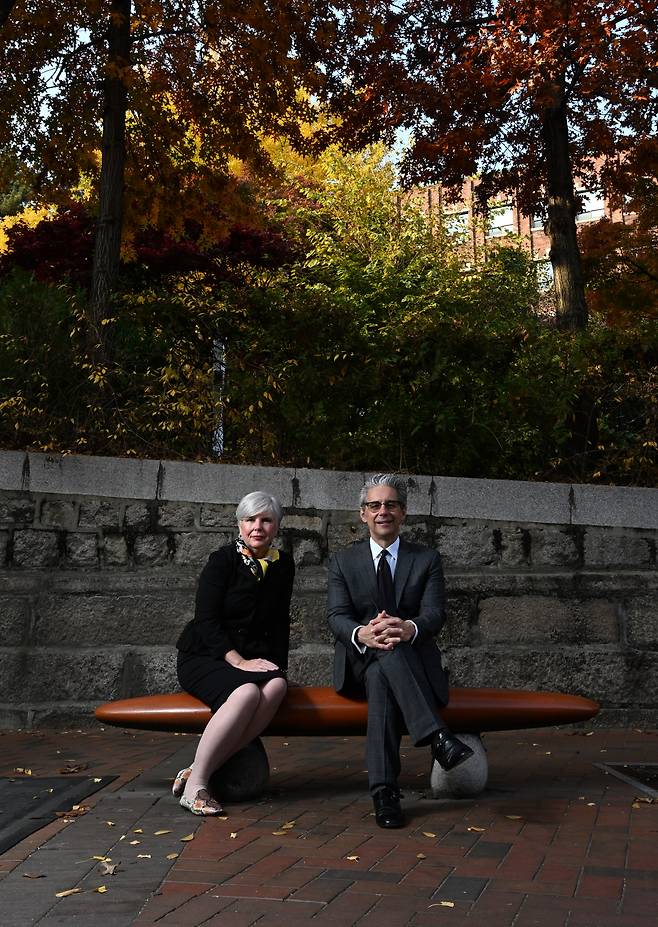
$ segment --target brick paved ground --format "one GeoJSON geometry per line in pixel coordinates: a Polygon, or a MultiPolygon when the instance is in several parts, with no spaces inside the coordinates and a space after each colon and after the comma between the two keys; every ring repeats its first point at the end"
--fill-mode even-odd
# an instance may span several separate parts
{"type": "Polygon", "coordinates": [[[0,736],[0,774],[9,775],[16,766],[29,766],[35,776],[57,773],[66,761],[87,762],[90,776],[119,774],[113,784],[84,802],[91,810],[70,823],[56,822],[0,857],[0,923],[5,927],[90,925],[151,927],[228,927],[309,922],[334,926],[451,925],[462,927],[654,927],[658,922],[658,804],[633,799],[643,793],[594,766],[603,762],[658,762],[658,737],[655,732],[543,730],[486,735],[491,774],[487,791],[475,800],[435,801],[427,796],[428,752],[405,747],[403,787],[409,823],[405,830],[385,831],[376,828],[367,794],[361,738],[268,739],[267,746],[272,768],[271,791],[259,801],[227,807],[227,820],[200,820],[183,811],[168,793],[171,778],[193,750],[193,738],[105,730],[97,733],[8,733],[0,736]],[[114,874],[100,875],[96,856],[107,856],[120,867],[114,874]],[[81,892],[57,900],[56,891],[79,887],[81,892]]]}

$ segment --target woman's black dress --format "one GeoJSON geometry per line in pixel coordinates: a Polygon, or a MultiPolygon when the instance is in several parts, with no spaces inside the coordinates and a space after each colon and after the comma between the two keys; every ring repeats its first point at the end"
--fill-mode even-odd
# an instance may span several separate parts
{"type": "Polygon", "coordinates": [[[219,549],[211,555],[201,574],[197,590],[195,616],[184,628],[177,642],[178,653],[178,676],[181,687],[216,711],[234,690],[245,683],[262,682],[272,678],[286,678],[290,624],[290,605],[294,575],[294,565],[291,555],[279,551],[279,559],[269,564],[263,576],[259,580],[244,562],[234,542],[219,549]],[[280,670],[250,672],[231,666],[223,657],[230,650],[236,650],[244,659],[264,658],[276,663],[280,670]]]}

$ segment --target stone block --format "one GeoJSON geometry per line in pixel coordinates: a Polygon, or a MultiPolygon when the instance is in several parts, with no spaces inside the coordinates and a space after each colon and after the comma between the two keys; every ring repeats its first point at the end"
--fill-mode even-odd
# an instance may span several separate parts
{"type": "Polygon", "coordinates": [[[322,609],[324,612],[324,603],[326,603],[327,587],[327,568],[326,563],[318,566],[307,566],[297,572],[295,577],[293,598],[297,595],[307,594],[312,593],[319,594],[323,603],[322,609]]]}
{"type": "Polygon", "coordinates": [[[200,510],[199,524],[203,527],[216,527],[223,528],[233,533],[237,532],[237,525],[235,511],[236,505],[216,505],[208,503],[201,505],[200,510]]]}
{"type": "Polygon", "coordinates": [[[168,502],[158,504],[157,515],[157,524],[162,527],[183,529],[194,527],[197,513],[197,506],[168,502]]]}
{"type": "Polygon", "coordinates": [[[89,702],[87,703],[63,704],[51,706],[36,706],[32,712],[31,728],[37,730],[47,728],[55,728],[61,731],[73,731],[90,729],[98,731],[98,722],[95,717],[94,712],[98,702],[89,702]]]}
{"type": "Polygon", "coordinates": [[[173,646],[169,648],[143,648],[135,654],[133,671],[127,679],[128,684],[131,695],[138,696],[144,694],[155,694],[172,692],[180,689],[176,672],[177,652],[173,646]]]}
{"type": "Polygon", "coordinates": [[[499,556],[501,566],[514,566],[526,567],[529,563],[530,557],[530,536],[527,529],[519,527],[505,526],[499,528],[495,527],[492,533],[493,544],[499,556]]]}
{"type": "Polygon", "coordinates": [[[533,526],[530,530],[531,552],[531,561],[534,566],[577,566],[581,560],[581,552],[580,547],[582,535],[582,529],[544,525],[546,526],[533,526]]]}
{"type": "Polygon", "coordinates": [[[97,537],[95,533],[68,533],[65,542],[66,555],[68,563],[74,567],[97,567],[99,564],[99,558],[97,541],[97,537]]]}
{"type": "Polygon", "coordinates": [[[654,596],[642,596],[632,599],[626,607],[626,617],[627,635],[629,643],[634,646],[647,647],[658,649],[658,597],[654,596]]]}
{"type": "Polygon", "coordinates": [[[231,541],[233,535],[229,533],[209,532],[200,532],[198,533],[182,533],[174,535],[176,547],[174,558],[175,563],[184,566],[192,566],[199,572],[205,564],[210,554],[231,541]]]}
{"type": "Polygon", "coordinates": [[[329,686],[333,684],[333,658],[334,650],[333,646],[326,646],[314,644],[307,644],[290,652],[289,656],[288,677],[291,684],[300,685],[329,686]]]}
{"type": "Polygon", "coordinates": [[[0,708],[0,729],[5,730],[13,730],[13,731],[30,729],[30,725],[29,720],[32,713],[29,709],[19,708],[13,708],[2,705],[0,708]]]}
{"type": "Polygon", "coordinates": [[[60,528],[72,530],[77,526],[78,516],[78,502],[75,500],[61,499],[46,499],[42,502],[39,517],[41,527],[60,528]]]}
{"type": "Polygon", "coordinates": [[[15,495],[10,493],[2,493],[0,496],[0,524],[10,527],[17,526],[25,526],[29,525],[33,522],[35,513],[35,501],[24,496],[15,495]]]}
{"type": "Polygon", "coordinates": [[[133,553],[136,564],[140,565],[159,566],[165,565],[169,563],[171,559],[172,553],[167,535],[150,535],[138,536],[135,540],[133,553]]]}
{"type": "Polygon", "coordinates": [[[11,596],[0,596],[0,642],[3,647],[19,646],[27,643],[29,634],[30,622],[30,610],[29,601],[25,598],[19,598],[11,596]]]}
{"type": "Polygon", "coordinates": [[[445,567],[455,569],[469,569],[482,566],[492,566],[498,562],[499,556],[494,547],[491,525],[485,523],[479,524],[470,524],[465,521],[460,524],[442,524],[439,528],[437,534],[437,546],[440,551],[445,567]]]}
{"type": "Polygon", "coordinates": [[[350,546],[357,541],[364,539],[368,536],[366,527],[362,524],[357,516],[349,520],[345,521],[332,518],[328,525],[327,534],[327,539],[328,549],[330,553],[350,546]]]}
{"type": "Polygon", "coordinates": [[[286,514],[284,515],[283,526],[287,530],[312,533],[322,535],[325,533],[326,525],[326,516],[319,515],[295,514],[286,514]]]}
{"type": "Polygon", "coordinates": [[[122,677],[124,653],[116,649],[87,649],[79,647],[74,650],[35,648],[28,652],[24,650],[0,652],[0,702],[29,704],[33,702],[84,701],[98,702],[122,696],[122,677]]]}
{"type": "Polygon", "coordinates": [[[604,649],[586,649],[582,647],[542,648],[524,647],[496,649],[490,646],[456,649],[450,651],[451,685],[497,687],[518,689],[551,690],[593,698],[608,706],[623,704],[653,703],[658,685],[658,654],[604,649]]]}
{"type": "Polygon", "coordinates": [[[234,508],[246,494],[258,490],[270,493],[278,498],[284,507],[294,505],[293,483],[295,471],[282,468],[254,466],[244,466],[216,463],[201,464],[173,461],[161,461],[158,499],[165,500],[233,505],[234,508]]]}
{"type": "Polygon", "coordinates": [[[412,519],[405,522],[401,528],[400,535],[407,541],[433,547],[435,546],[435,529],[425,520],[416,520],[412,519]]]}
{"type": "Polygon", "coordinates": [[[103,565],[107,567],[116,566],[122,566],[128,563],[128,552],[126,540],[122,535],[114,534],[104,534],[100,551],[103,565]]]}
{"type": "Polygon", "coordinates": [[[599,525],[658,529],[658,490],[650,488],[599,486],[582,484],[571,487],[571,520],[574,525],[599,525]]]}
{"type": "Polygon", "coordinates": [[[124,512],[123,521],[124,527],[131,528],[141,531],[147,531],[151,526],[153,516],[154,518],[155,505],[152,503],[136,503],[126,504],[124,512]]]}
{"type": "Polygon", "coordinates": [[[186,622],[193,617],[194,598],[184,592],[166,594],[105,594],[53,594],[41,596],[36,605],[36,619],[33,639],[39,645],[80,647],[118,645],[173,645],[186,622]]]}
{"type": "Polygon", "coordinates": [[[30,529],[14,531],[13,561],[14,565],[33,569],[39,567],[52,566],[58,563],[60,554],[57,534],[53,531],[30,529]]]}
{"type": "Polygon", "coordinates": [[[323,556],[322,548],[320,540],[316,538],[292,538],[292,549],[296,568],[312,565],[318,565],[322,562],[323,556]]]}
{"type": "Polygon", "coordinates": [[[333,645],[333,636],[326,618],[326,597],[321,594],[302,594],[296,593],[291,604],[291,637],[290,648],[294,649],[307,644],[318,644],[333,645]]]}
{"type": "Polygon", "coordinates": [[[656,536],[650,536],[643,532],[611,528],[607,529],[590,527],[586,529],[584,541],[585,559],[585,565],[603,568],[615,568],[621,566],[630,566],[646,569],[656,566],[655,552],[656,536]]]}
{"type": "Polygon", "coordinates": [[[160,462],[153,460],[65,455],[30,453],[28,457],[29,477],[26,488],[34,492],[97,497],[98,487],[102,485],[104,496],[111,498],[151,499],[156,497],[160,462]]]}
{"type": "Polygon", "coordinates": [[[559,644],[617,643],[619,639],[619,625],[617,607],[613,602],[605,599],[573,600],[544,596],[498,596],[480,600],[477,631],[481,644],[506,642],[523,645],[536,642],[559,644]]]}
{"type": "Polygon", "coordinates": [[[440,648],[465,646],[469,643],[471,632],[471,624],[475,611],[474,600],[466,596],[449,596],[447,604],[447,619],[437,638],[440,648]]]}
{"type": "Polygon", "coordinates": [[[80,503],[78,521],[78,526],[85,528],[119,528],[121,524],[123,504],[114,500],[85,500],[80,503]]]}

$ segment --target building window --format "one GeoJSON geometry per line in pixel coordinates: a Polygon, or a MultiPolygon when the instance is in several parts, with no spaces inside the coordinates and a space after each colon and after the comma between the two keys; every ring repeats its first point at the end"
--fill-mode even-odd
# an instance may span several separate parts
{"type": "Polygon", "coordinates": [[[469,211],[452,212],[444,214],[444,223],[446,232],[452,236],[463,238],[468,234],[469,224],[469,211]]]}
{"type": "Polygon", "coordinates": [[[544,217],[537,215],[532,215],[530,220],[530,224],[531,230],[536,231],[544,231],[544,217]]]}
{"type": "Polygon", "coordinates": [[[511,203],[501,203],[489,208],[487,238],[501,237],[509,234],[513,234],[515,230],[514,223],[514,215],[513,208],[511,203]]]}
{"type": "Polygon", "coordinates": [[[604,200],[602,195],[593,191],[583,190],[576,191],[581,203],[581,211],[577,214],[576,221],[580,223],[596,221],[604,217],[605,213],[604,200]]]}

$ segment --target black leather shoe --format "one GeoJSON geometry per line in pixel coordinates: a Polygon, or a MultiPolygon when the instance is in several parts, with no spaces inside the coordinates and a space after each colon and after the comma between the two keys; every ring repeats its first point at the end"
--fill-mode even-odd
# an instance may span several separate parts
{"type": "Polygon", "coordinates": [[[432,742],[432,754],[434,758],[444,770],[448,771],[454,768],[470,758],[473,754],[473,750],[468,746],[455,737],[448,731],[440,731],[435,736],[432,742]]]}
{"type": "Polygon", "coordinates": [[[403,812],[400,803],[400,796],[398,791],[389,787],[383,787],[373,795],[373,800],[377,825],[383,828],[398,828],[404,826],[405,820],[403,812]]]}

